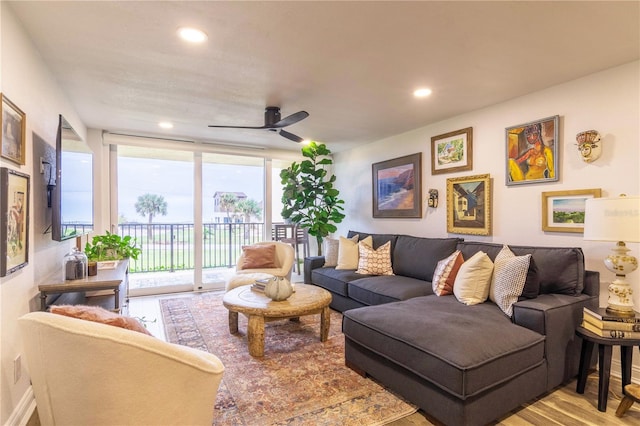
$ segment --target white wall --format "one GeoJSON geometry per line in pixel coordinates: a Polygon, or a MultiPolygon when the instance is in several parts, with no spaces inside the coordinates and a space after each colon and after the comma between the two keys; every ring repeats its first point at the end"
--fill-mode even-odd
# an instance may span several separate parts
{"type": "MultiPolygon", "coordinates": [[[[604,266],[602,261],[614,244],[583,241],[582,234],[542,232],[541,192],[550,191],[601,188],[603,197],[617,196],[622,193],[640,196],[640,62],[633,62],[506,102],[347,151],[336,154],[334,160],[338,187],[345,202],[346,219],[339,227],[338,235],[345,235],[349,229],[366,232],[397,233],[421,236],[448,237],[446,222],[446,178],[490,173],[493,185],[493,236],[454,235],[470,240],[480,240],[500,243],[547,246],[578,246],[584,249],[587,269],[599,271],[601,275],[600,306],[606,306],[607,286],[614,276],[604,266]],[[560,115],[560,181],[551,183],[511,186],[505,186],[505,128],[555,115],[560,115]],[[371,164],[418,152],[422,152],[424,214],[422,219],[372,219],[371,164]],[[431,137],[473,126],[473,171],[431,176],[431,137]],[[603,155],[593,164],[584,163],[577,155],[575,136],[580,131],[595,129],[602,134],[603,155]],[[438,189],[440,203],[437,209],[426,207],[426,197],[430,188],[438,189]]],[[[640,310],[640,269],[627,277],[635,289],[634,304],[640,310]]],[[[627,244],[636,257],[640,257],[640,244],[627,244]]],[[[439,102],[436,93],[425,102],[439,102]]],[[[640,369],[640,360],[636,359],[634,364],[640,369]]]]}
{"type": "Polygon", "coordinates": [[[6,277],[1,278],[0,289],[0,332],[1,338],[0,361],[0,424],[16,423],[29,407],[29,376],[23,365],[27,363],[22,359],[23,369],[22,378],[14,385],[13,374],[13,363],[15,358],[22,353],[20,338],[17,327],[17,318],[37,308],[38,298],[37,281],[59,267],[62,258],[69,250],[71,243],[52,243],[50,234],[43,235],[41,229],[34,229],[34,216],[47,213],[34,210],[34,192],[44,190],[33,186],[40,180],[39,168],[32,159],[34,134],[54,147],[58,122],[58,114],[63,114],[82,137],[86,136],[86,130],[55,81],[6,2],[0,2],[1,81],[0,91],[26,113],[26,164],[21,166],[2,160],[0,165],[31,175],[29,237],[29,259],[26,267],[6,277]],[[36,244],[36,241],[46,241],[48,244],[36,244]]]}

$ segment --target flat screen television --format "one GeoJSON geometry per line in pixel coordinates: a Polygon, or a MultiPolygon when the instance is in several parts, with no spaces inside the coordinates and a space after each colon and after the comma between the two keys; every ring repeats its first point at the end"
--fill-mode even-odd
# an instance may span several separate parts
{"type": "Polygon", "coordinates": [[[61,114],[60,114],[56,142],[56,185],[52,192],[52,239],[56,241],[62,241],[81,236],[92,232],[94,227],[93,202],[93,153],[86,142],[82,140],[61,114]]]}

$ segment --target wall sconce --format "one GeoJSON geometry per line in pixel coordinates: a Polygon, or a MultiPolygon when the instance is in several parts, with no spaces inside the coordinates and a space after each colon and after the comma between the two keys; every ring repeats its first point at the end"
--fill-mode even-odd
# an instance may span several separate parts
{"type": "Polygon", "coordinates": [[[48,165],[49,172],[49,176],[48,183],[46,186],[47,190],[47,205],[50,209],[52,206],[52,192],[55,188],[56,186],[53,180],[53,169],[52,164],[48,162],[41,159],[41,173],[44,173],[44,165],[48,165]]]}
{"type": "Polygon", "coordinates": [[[595,130],[582,131],[576,135],[577,144],[581,159],[588,163],[595,161],[600,157],[602,149],[600,141],[602,136],[595,130]]]}
{"type": "Polygon", "coordinates": [[[428,204],[429,207],[436,208],[438,205],[438,190],[434,189],[429,189],[429,193],[428,204]]]}

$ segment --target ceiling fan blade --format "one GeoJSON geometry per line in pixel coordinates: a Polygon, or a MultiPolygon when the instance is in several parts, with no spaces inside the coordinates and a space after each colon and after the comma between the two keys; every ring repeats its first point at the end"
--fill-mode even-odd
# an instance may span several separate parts
{"type": "Polygon", "coordinates": [[[300,143],[304,141],[304,139],[296,135],[291,133],[284,130],[280,130],[279,133],[282,136],[290,140],[295,142],[300,143]]]}
{"type": "Polygon", "coordinates": [[[224,128],[243,129],[266,129],[271,128],[268,126],[258,126],[260,127],[254,126],[239,126],[219,125],[210,125],[207,127],[214,128],[224,128]]]}
{"type": "Polygon", "coordinates": [[[300,121],[308,117],[310,115],[305,111],[300,111],[290,115],[282,119],[275,123],[269,127],[280,128],[287,127],[300,121]]]}

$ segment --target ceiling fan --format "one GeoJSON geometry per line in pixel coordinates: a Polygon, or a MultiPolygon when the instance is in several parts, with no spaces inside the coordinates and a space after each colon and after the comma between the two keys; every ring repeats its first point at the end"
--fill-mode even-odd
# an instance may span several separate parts
{"type": "Polygon", "coordinates": [[[296,135],[286,131],[283,128],[294,124],[308,117],[310,115],[305,111],[300,111],[281,119],[280,108],[273,106],[268,106],[265,110],[265,124],[262,126],[240,126],[218,125],[210,125],[207,127],[218,128],[227,128],[250,129],[266,129],[274,132],[278,132],[281,136],[298,143],[302,142],[304,139],[296,135]]]}

